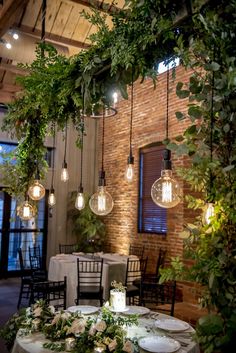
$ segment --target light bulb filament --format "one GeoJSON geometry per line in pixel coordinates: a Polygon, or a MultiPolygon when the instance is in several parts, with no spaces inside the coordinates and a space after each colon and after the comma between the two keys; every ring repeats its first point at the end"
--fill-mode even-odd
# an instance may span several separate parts
{"type": "Polygon", "coordinates": [[[162,202],[172,202],[172,183],[170,181],[166,181],[162,183],[162,202]]]}
{"type": "Polygon", "coordinates": [[[100,211],[104,211],[106,208],[106,198],[104,194],[105,193],[100,193],[102,194],[98,195],[98,210],[100,211]]]}
{"type": "Polygon", "coordinates": [[[23,210],[23,217],[27,217],[26,218],[30,217],[30,207],[28,205],[24,205],[23,210]]]}
{"type": "Polygon", "coordinates": [[[133,180],[134,172],[133,168],[133,164],[128,164],[127,166],[126,173],[126,177],[127,181],[131,181],[133,180]]]}
{"type": "Polygon", "coordinates": [[[78,193],[77,197],[76,198],[75,206],[78,210],[82,210],[85,206],[85,202],[84,195],[83,193],[78,193]]]}

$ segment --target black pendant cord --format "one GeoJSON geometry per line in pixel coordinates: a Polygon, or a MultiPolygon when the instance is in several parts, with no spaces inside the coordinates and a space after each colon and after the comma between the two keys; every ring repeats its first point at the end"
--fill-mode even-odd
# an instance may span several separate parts
{"type": "MultiPolygon", "coordinates": [[[[45,44],[45,33],[46,33],[45,29],[46,21],[46,12],[47,4],[47,0],[42,0],[42,10],[41,8],[42,14],[42,21],[41,38],[41,43],[45,44]]],[[[43,59],[44,56],[44,48],[42,48],[41,55],[43,59]]]]}
{"type": "Polygon", "coordinates": [[[82,184],[83,180],[83,153],[84,137],[84,119],[82,119],[82,123],[83,123],[82,129],[81,132],[82,130],[81,143],[81,153],[80,158],[81,156],[80,165],[81,165],[80,172],[80,188],[79,186],[80,192],[83,192],[83,182],[82,184]]]}
{"type": "Polygon", "coordinates": [[[102,162],[101,169],[104,174],[104,143],[105,127],[105,107],[103,104],[103,110],[102,125],[102,162]]]}
{"type": "Polygon", "coordinates": [[[167,83],[166,89],[167,89],[166,106],[166,140],[168,139],[169,135],[169,66],[168,64],[167,71],[167,80],[166,85],[167,83]]]}
{"type": "Polygon", "coordinates": [[[67,147],[67,123],[66,121],[65,130],[65,139],[64,154],[64,166],[66,169],[67,165],[66,161],[67,147]]]}
{"type": "Polygon", "coordinates": [[[133,130],[132,132],[133,126],[133,104],[134,88],[134,76],[133,67],[132,70],[132,74],[131,91],[131,103],[130,120],[130,132],[129,149],[129,157],[132,157],[132,136],[133,130]]]}
{"type": "Polygon", "coordinates": [[[214,109],[213,111],[214,103],[214,86],[215,76],[213,71],[212,76],[212,83],[211,100],[211,104],[210,121],[210,159],[211,163],[213,159],[213,137],[214,119],[214,109]]]}
{"type": "Polygon", "coordinates": [[[54,177],[55,161],[55,134],[56,136],[55,122],[53,125],[53,146],[52,161],[52,173],[51,186],[51,190],[54,190],[54,177]]]}

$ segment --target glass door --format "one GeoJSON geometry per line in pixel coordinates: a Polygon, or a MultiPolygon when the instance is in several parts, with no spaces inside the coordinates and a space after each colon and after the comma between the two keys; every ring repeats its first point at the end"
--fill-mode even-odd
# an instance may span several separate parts
{"type": "Polygon", "coordinates": [[[18,275],[20,269],[17,251],[18,247],[22,249],[23,256],[26,267],[30,268],[29,259],[28,248],[39,244],[43,260],[46,256],[47,219],[47,205],[44,198],[38,202],[38,213],[36,217],[28,221],[22,221],[17,215],[17,207],[16,200],[6,193],[5,191],[1,190],[0,193],[0,264],[0,278],[18,275]]]}

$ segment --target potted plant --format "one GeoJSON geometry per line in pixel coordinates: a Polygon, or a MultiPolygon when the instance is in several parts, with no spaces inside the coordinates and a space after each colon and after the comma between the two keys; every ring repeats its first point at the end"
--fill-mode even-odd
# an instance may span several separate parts
{"type": "Polygon", "coordinates": [[[92,252],[101,251],[105,241],[106,230],[105,229],[105,225],[100,217],[94,214],[91,210],[89,206],[89,195],[85,194],[85,208],[80,211],[74,207],[76,197],[76,193],[75,191],[71,193],[69,203],[68,212],[68,216],[72,223],[72,230],[73,234],[75,234],[77,238],[78,250],[85,252],[92,252]]]}

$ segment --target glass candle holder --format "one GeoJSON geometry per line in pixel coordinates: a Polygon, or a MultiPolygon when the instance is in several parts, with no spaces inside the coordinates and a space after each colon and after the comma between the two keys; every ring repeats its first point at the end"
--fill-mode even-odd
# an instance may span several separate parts
{"type": "Polygon", "coordinates": [[[65,340],[65,350],[68,352],[73,351],[74,347],[75,349],[76,342],[75,338],[71,337],[67,338],[65,340]]]}

